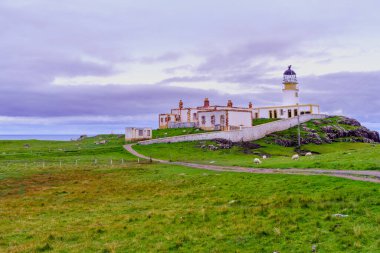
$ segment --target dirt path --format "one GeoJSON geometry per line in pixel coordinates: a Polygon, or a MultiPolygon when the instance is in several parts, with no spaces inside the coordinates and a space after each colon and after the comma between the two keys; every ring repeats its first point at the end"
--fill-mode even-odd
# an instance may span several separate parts
{"type": "Polygon", "coordinates": [[[201,164],[182,162],[172,162],[148,157],[137,152],[133,148],[133,144],[128,144],[124,146],[126,150],[137,157],[154,161],[167,164],[179,165],[194,168],[210,170],[217,171],[240,172],[252,173],[269,174],[277,173],[280,174],[288,174],[311,175],[324,175],[345,178],[353,180],[373,182],[376,183],[380,183],[380,171],[370,171],[348,170],[339,170],[317,169],[298,169],[294,168],[288,169],[282,169],[260,168],[252,168],[232,166],[224,166],[201,164]]]}

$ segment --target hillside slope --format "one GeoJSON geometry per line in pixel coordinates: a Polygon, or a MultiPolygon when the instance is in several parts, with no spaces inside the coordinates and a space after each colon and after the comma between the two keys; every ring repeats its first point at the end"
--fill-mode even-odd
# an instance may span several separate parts
{"type": "MultiPolygon", "coordinates": [[[[322,120],[314,120],[301,124],[301,144],[320,144],[336,142],[353,142],[376,143],[380,142],[379,133],[375,131],[372,131],[361,125],[357,120],[341,116],[332,116],[322,120]]],[[[263,140],[267,143],[272,143],[287,147],[294,147],[298,145],[298,130],[296,126],[287,130],[269,135],[263,140]]]]}

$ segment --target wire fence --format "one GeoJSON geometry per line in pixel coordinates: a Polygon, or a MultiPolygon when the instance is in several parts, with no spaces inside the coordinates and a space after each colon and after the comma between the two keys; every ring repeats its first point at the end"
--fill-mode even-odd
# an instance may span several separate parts
{"type": "Polygon", "coordinates": [[[29,160],[4,160],[0,161],[0,168],[20,167],[29,168],[33,168],[40,167],[38,168],[52,167],[56,167],[89,166],[125,166],[137,164],[143,164],[152,163],[152,160],[149,160],[137,158],[133,160],[121,158],[113,159],[100,158],[88,159],[69,159],[57,159],[51,160],[53,159],[29,160]]]}

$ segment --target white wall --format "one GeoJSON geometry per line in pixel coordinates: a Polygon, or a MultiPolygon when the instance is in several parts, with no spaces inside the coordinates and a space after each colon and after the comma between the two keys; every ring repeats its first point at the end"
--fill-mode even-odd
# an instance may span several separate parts
{"type": "Polygon", "coordinates": [[[295,95],[299,93],[298,92],[297,90],[287,90],[283,89],[283,105],[294,105],[298,103],[299,103],[299,97],[295,95]]]}
{"type": "Polygon", "coordinates": [[[152,137],[152,129],[150,128],[139,128],[129,127],[125,129],[125,140],[127,141],[140,140],[147,139],[151,139],[152,137]],[[141,133],[143,134],[140,134],[141,133]]]}
{"type": "MultiPolygon", "coordinates": [[[[195,134],[186,135],[180,136],[170,137],[138,142],[142,145],[147,145],[155,143],[183,142],[188,141],[205,140],[209,140],[217,138],[221,138],[230,140],[234,142],[240,141],[242,140],[246,141],[250,141],[260,139],[267,135],[275,132],[282,131],[295,126],[298,124],[297,118],[292,118],[288,119],[280,120],[239,130],[229,131],[221,131],[209,133],[195,134]]],[[[327,115],[315,114],[309,114],[305,115],[301,115],[299,118],[301,123],[308,121],[312,119],[322,119],[327,117],[327,115]]]]}
{"type": "Polygon", "coordinates": [[[245,127],[251,127],[252,125],[252,116],[251,112],[239,111],[228,111],[229,126],[237,126],[237,127],[241,125],[245,127]]]}
{"type": "MultiPolygon", "coordinates": [[[[224,111],[208,111],[202,112],[198,112],[198,116],[199,126],[201,127],[208,128],[212,128],[216,125],[220,125],[220,117],[221,115],[225,115],[227,113],[224,111]],[[211,124],[211,116],[215,116],[215,125],[211,124]],[[206,124],[202,124],[202,116],[205,116],[206,120],[206,124]]],[[[225,117],[225,122],[226,120],[226,115],[225,117]]]]}

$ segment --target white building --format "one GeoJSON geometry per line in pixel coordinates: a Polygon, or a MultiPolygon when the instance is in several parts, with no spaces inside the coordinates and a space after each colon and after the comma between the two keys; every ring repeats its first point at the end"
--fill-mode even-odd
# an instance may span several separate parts
{"type": "Polygon", "coordinates": [[[254,118],[289,118],[305,114],[320,114],[320,109],[319,105],[313,104],[300,104],[299,99],[299,91],[297,78],[296,73],[292,70],[290,65],[283,75],[283,84],[284,86],[282,90],[283,100],[281,106],[274,106],[258,107],[253,109],[254,118]]]}
{"type": "Polygon", "coordinates": [[[320,110],[319,105],[313,104],[300,104],[299,99],[299,93],[298,82],[295,74],[290,65],[283,75],[283,84],[284,86],[282,90],[283,100],[281,105],[260,107],[253,107],[251,101],[247,107],[234,107],[231,100],[228,101],[227,106],[210,105],[208,98],[205,99],[203,106],[195,107],[184,107],[181,99],[177,108],[171,109],[170,113],[159,115],[159,128],[166,128],[191,127],[198,127],[207,130],[222,130],[226,131],[230,130],[239,129],[252,126],[252,119],[259,118],[276,118],[283,119],[295,117],[304,114],[319,114],[320,110]]]}
{"type": "Polygon", "coordinates": [[[244,127],[248,127],[252,126],[252,108],[234,107],[231,100],[228,101],[227,106],[214,105],[210,105],[208,98],[205,98],[203,106],[191,108],[184,108],[182,100],[180,100],[178,108],[171,109],[171,113],[159,115],[159,128],[195,127],[198,127],[205,130],[225,130],[238,129],[244,127]]]}
{"type": "Polygon", "coordinates": [[[150,128],[143,128],[127,127],[125,131],[125,140],[128,141],[132,141],[143,140],[152,139],[152,129],[150,128]]]}

